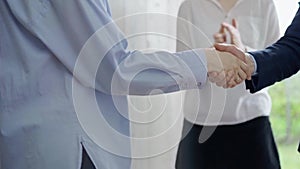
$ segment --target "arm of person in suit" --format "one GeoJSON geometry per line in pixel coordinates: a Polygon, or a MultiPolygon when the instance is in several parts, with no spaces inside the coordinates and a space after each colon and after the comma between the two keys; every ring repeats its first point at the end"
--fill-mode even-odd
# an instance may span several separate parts
{"type": "Polygon", "coordinates": [[[291,76],[299,71],[300,67],[300,23],[300,12],[299,9],[293,21],[286,31],[284,36],[278,41],[271,46],[263,50],[253,52],[249,52],[254,58],[257,64],[257,74],[253,77],[251,81],[246,81],[246,86],[252,93],[260,90],[265,87],[269,86],[275,83],[291,76]]]}
{"type": "MultiPolygon", "coordinates": [[[[299,9],[293,21],[287,30],[284,36],[279,40],[271,46],[263,50],[248,53],[244,53],[243,51],[236,47],[232,45],[225,45],[219,44],[215,45],[216,49],[224,52],[228,52],[236,56],[241,59],[245,60],[246,64],[253,65],[248,67],[251,71],[253,76],[246,81],[246,87],[253,93],[258,91],[277,82],[289,77],[298,72],[300,68],[300,12],[299,9]],[[255,72],[255,66],[254,67],[256,61],[257,69],[255,72]],[[252,58],[250,55],[253,55],[253,60],[252,58]]],[[[231,80],[231,86],[239,84],[231,80]]]]}

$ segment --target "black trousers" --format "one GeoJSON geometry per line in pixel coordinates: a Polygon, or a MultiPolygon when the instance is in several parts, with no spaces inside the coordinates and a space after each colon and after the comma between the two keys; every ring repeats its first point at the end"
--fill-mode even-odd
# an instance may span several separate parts
{"type": "Polygon", "coordinates": [[[90,158],[87,153],[85,149],[82,147],[83,151],[82,152],[82,160],[81,169],[96,169],[90,158]]]}
{"type": "Polygon", "coordinates": [[[280,165],[278,153],[274,140],[273,135],[268,117],[260,117],[242,124],[225,126],[219,126],[210,138],[205,142],[201,144],[198,141],[199,136],[203,126],[194,125],[186,121],[184,124],[183,136],[185,136],[180,143],[177,156],[176,169],[280,169],[280,165]]]}

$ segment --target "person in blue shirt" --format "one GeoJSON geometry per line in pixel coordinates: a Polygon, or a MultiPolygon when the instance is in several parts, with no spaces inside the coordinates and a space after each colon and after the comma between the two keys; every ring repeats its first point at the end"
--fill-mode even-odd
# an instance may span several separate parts
{"type": "Polygon", "coordinates": [[[213,49],[198,49],[176,53],[160,52],[145,54],[139,51],[127,51],[127,41],[112,20],[107,0],[1,0],[0,7],[0,169],[63,169],[90,168],[129,169],[131,156],[126,96],[130,94],[141,95],[155,94],[156,89],[166,92],[197,88],[201,88],[207,80],[207,73],[223,71],[227,77],[236,76],[243,78],[246,74],[241,67],[247,67],[247,65],[235,57],[228,54],[219,53],[220,57],[215,57],[216,53],[213,49]],[[221,63],[216,65],[218,58],[221,63]]]}

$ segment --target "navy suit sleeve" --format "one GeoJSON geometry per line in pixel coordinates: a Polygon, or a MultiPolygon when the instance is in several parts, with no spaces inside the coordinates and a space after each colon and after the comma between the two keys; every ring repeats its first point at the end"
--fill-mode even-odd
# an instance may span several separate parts
{"type": "Polygon", "coordinates": [[[300,8],[298,11],[293,21],[286,31],[284,36],[278,41],[274,44],[266,49],[254,52],[250,52],[253,56],[257,63],[257,75],[253,76],[251,81],[246,81],[246,85],[247,89],[250,89],[251,93],[257,92],[263,88],[271,85],[275,83],[291,76],[299,71],[300,67],[300,8]]]}

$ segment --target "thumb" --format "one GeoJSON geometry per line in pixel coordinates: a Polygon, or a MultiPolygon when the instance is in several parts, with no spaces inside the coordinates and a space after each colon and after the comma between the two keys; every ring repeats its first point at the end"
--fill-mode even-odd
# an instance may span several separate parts
{"type": "Polygon", "coordinates": [[[222,23],[219,31],[219,33],[223,33],[221,34],[225,33],[225,28],[222,23]]]}
{"type": "Polygon", "coordinates": [[[226,43],[218,43],[214,44],[214,46],[216,49],[217,50],[221,52],[227,52],[228,48],[230,45],[226,43]]]}

